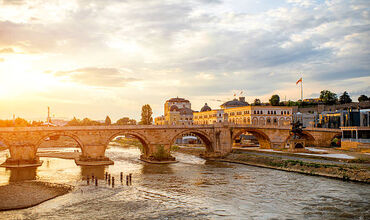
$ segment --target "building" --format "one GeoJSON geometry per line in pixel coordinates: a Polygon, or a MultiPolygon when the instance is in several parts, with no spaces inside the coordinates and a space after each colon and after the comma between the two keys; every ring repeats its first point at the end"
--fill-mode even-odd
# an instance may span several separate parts
{"type": "Polygon", "coordinates": [[[360,110],[356,109],[348,109],[346,110],[340,110],[333,112],[323,112],[318,116],[317,127],[328,128],[336,128],[338,129],[342,127],[356,127],[354,126],[363,127],[369,127],[370,125],[369,120],[370,122],[370,109],[364,109],[360,110]]]}
{"type": "Polygon", "coordinates": [[[189,125],[193,124],[193,110],[191,109],[191,105],[190,101],[183,98],[176,97],[178,98],[172,98],[166,101],[164,105],[164,115],[155,118],[155,125],[189,125]]]}
{"type": "Polygon", "coordinates": [[[341,127],[342,132],[341,147],[342,149],[349,150],[353,150],[354,149],[358,151],[361,151],[369,153],[370,151],[370,127],[368,126],[355,126],[351,127],[341,127]]]}
{"type": "Polygon", "coordinates": [[[278,126],[289,125],[292,121],[292,117],[295,112],[297,108],[289,106],[252,106],[245,102],[244,97],[240,97],[239,100],[235,99],[224,103],[221,105],[221,109],[217,109],[213,110],[206,104],[202,108],[200,112],[193,112],[193,124],[211,124],[219,122],[227,122],[239,124],[250,124],[259,125],[266,126],[264,125],[278,126]]]}

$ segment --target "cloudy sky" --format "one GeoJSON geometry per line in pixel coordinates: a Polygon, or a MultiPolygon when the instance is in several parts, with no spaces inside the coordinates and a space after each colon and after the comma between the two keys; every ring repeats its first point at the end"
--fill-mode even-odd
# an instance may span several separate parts
{"type": "Polygon", "coordinates": [[[328,89],[337,93],[347,90],[355,101],[360,94],[370,95],[370,1],[366,0],[177,0],[68,0],[0,0],[0,119],[11,118],[13,114],[30,119],[45,119],[48,105],[56,117],[70,118],[74,116],[81,118],[104,119],[107,114],[114,120],[124,116],[140,119],[141,105],[151,104],[155,116],[162,114],[164,100],[177,96],[189,99],[194,110],[199,110],[206,101],[213,108],[217,108],[221,103],[214,100],[227,100],[233,98],[233,94],[242,92],[250,103],[257,97],[266,102],[272,94],[279,94],[282,100],[297,100],[300,96],[300,88],[294,84],[303,75],[304,97],[316,97],[321,90],[328,89]]]}

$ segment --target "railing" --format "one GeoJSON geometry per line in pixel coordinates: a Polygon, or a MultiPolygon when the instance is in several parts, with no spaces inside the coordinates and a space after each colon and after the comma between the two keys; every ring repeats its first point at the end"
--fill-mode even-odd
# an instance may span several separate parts
{"type": "Polygon", "coordinates": [[[344,142],[353,142],[366,143],[370,143],[370,139],[360,139],[346,138],[342,138],[341,141],[344,142]]]}

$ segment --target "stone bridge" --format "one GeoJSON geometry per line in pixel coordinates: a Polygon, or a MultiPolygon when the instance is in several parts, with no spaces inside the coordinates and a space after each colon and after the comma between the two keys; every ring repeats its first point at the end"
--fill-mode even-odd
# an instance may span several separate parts
{"type": "MultiPolygon", "coordinates": [[[[143,147],[141,159],[148,162],[167,162],[176,160],[170,155],[170,147],[174,144],[175,140],[183,135],[191,133],[199,137],[206,146],[204,157],[208,158],[225,156],[232,151],[232,147],[233,141],[243,133],[247,132],[251,133],[258,139],[261,148],[283,148],[290,136],[290,126],[282,127],[273,127],[250,125],[241,125],[226,123],[217,123],[210,125],[153,125],[89,126],[53,127],[14,127],[0,128],[0,140],[9,148],[10,156],[2,166],[11,166],[30,165],[41,164],[36,155],[39,145],[47,139],[55,137],[66,136],[70,137],[75,140],[78,145],[81,149],[82,154],[76,162],[77,164],[94,165],[110,164],[114,163],[105,157],[105,151],[109,143],[117,136],[127,135],[135,137],[142,143],[143,147]]],[[[340,134],[340,130],[334,129],[325,129],[314,128],[304,130],[304,134],[308,144],[312,146],[328,146],[333,137],[340,134]]]]}

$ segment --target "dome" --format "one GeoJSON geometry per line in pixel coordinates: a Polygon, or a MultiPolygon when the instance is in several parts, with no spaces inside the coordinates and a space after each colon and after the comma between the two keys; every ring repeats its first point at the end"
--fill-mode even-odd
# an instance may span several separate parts
{"type": "Polygon", "coordinates": [[[200,111],[203,112],[207,111],[211,111],[212,110],[207,104],[206,102],[205,104],[201,109],[200,111]]]}
{"type": "Polygon", "coordinates": [[[179,109],[176,105],[172,105],[170,108],[170,111],[179,111],[179,109]]]}
{"type": "Polygon", "coordinates": [[[228,101],[222,104],[221,107],[226,108],[235,107],[248,106],[248,103],[247,102],[239,101],[239,100],[235,98],[236,99],[234,99],[230,101],[228,101]]]}
{"type": "Polygon", "coordinates": [[[169,102],[182,102],[189,103],[189,100],[183,99],[185,98],[181,98],[175,97],[177,98],[172,98],[166,101],[169,102]]]}
{"type": "Polygon", "coordinates": [[[189,108],[184,107],[184,108],[179,109],[181,115],[192,115],[193,113],[193,111],[189,108]]]}

